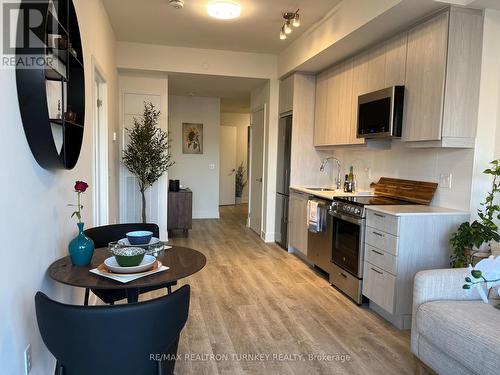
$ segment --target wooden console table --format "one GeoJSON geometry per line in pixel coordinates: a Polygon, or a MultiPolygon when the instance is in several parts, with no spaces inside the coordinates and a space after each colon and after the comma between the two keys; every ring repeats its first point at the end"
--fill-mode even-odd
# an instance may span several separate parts
{"type": "Polygon", "coordinates": [[[189,189],[182,189],[177,192],[169,191],[168,194],[168,221],[167,226],[169,237],[172,236],[172,230],[183,230],[184,236],[188,238],[188,230],[192,228],[192,191],[189,189]]]}

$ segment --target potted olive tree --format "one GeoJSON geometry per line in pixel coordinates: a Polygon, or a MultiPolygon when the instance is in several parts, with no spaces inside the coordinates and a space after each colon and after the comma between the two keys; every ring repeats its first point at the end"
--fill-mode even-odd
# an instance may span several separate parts
{"type": "Polygon", "coordinates": [[[158,120],[160,115],[160,111],[155,109],[154,104],[145,102],[143,118],[141,119],[134,118],[134,124],[132,128],[126,130],[131,140],[124,151],[123,162],[129,171],[137,177],[142,200],[142,221],[146,223],[146,206],[145,191],[157,181],[174,163],[171,159],[169,134],[161,129],[158,125],[158,120]]]}
{"type": "Polygon", "coordinates": [[[453,253],[451,257],[451,267],[458,268],[466,267],[472,263],[472,258],[475,252],[479,251],[482,245],[491,241],[499,241],[500,237],[495,220],[500,220],[500,206],[495,203],[496,194],[500,192],[500,181],[497,180],[500,175],[500,159],[491,162],[490,167],[482,173],[493,176],[492,186],[491,190],[486,197],[485,202],[481,204],[482,208],[478,209],[479,220],[476,220],[471,223],[467,222],[462,223],[450,239],[450,243],[453,249],[453,253]]]}
{"type": "Polygon", "coordinates": [[[236,171],[235,180],[235,190],[236,204],[240,204],[241,203],[243,190],[247,183],[247,181],[245,178],[246,171],[242,162],[238,167],[236,171]]]}

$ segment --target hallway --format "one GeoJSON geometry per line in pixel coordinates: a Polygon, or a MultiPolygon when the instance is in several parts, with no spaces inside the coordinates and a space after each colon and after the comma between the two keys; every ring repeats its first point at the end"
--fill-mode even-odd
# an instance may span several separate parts
{"type": "Polygon", "coordinates": [[[294,255],[289,254],[274,244],[266,244],[252,231],[245,226],[247,205],[221,207],[221,220],[196,220],[188,238],[173,238],[170,243],[196,248],[207,256],[207,265],[202,271],[184,281],[192,286],[190,313],[188,322],[181,336],[176,373],[184,374],[413,374],[413,359],[409,349],[409,331],[399,331],[366,308],[360,308],[342,295],[294,255]],[[183,353],[191,353],[187,359],[183,353]]]}

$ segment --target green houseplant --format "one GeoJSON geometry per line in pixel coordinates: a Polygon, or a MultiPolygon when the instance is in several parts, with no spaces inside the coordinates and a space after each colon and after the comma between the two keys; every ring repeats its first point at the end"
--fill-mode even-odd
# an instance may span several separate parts
{"type": "Polygon", "coordinates": [[[146,206],[145,191],[157,181],[174,163],[171,159],[169,133],[161,129],[158,125],[158,120],[160,115],[160,111],[155,109],[154,104],[144,102],[144,113],[142,119],[134,118],[134,124],[132,128],[126,130],[131,140],[124,151],[123,162],[129,171],[137,177],[142,200],[142,221],[146,223],[146,206]]]}
{"type": "Polygon", "coordinates": [[[453,253],[451,257],[451,263],[452,267],[457,268],[465,267],[472,263],[472,257],[474,253],[474,248],[479,249],[483,243],[488,242],[492,240],[499,241],[500,237],[497,226],[494,221],[500,219],[500,206],[495,203],[496,194],[500,192],[500,181],[497,180],[500,175],[500,159],[491,162],[490,167],[482,172],[485,174],[493,176],[492,186],[491,190],[487,195],[484,203],[481,203],[482,208],[478,209],[479,220],[475,220],[471,223],[467,222],[462,223],[454,234],[450,237],[450,243],[453,249],[453,253]]]}
{"type": "Polygon", "coordinates": [[[235,195],[237,199],[241,200],[242,195],[244,187],[245,187],[248,181],[245,179],[246,169],[244,168],[243,161],[238,167],[236,171],[235,180],[235,195]]]}

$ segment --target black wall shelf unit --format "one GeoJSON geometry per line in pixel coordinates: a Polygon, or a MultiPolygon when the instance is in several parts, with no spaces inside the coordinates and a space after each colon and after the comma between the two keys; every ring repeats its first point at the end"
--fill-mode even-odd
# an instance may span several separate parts
{"type": "MultiPolygon", "coordinates": [[[[47,0],[38,2],[22,1],[20,8],[25,15],[30,11],[36,10],[42,15],[43,21],[40,27],[30,30],[42,43],[36,46],[18,42],[16,50],[16,62],[28,56],[43,56],[44,64],[33,66],[29,69],[18,65],[16,75],[18,98],[23,125],[29,146],[37,162],[45,169],[72,169],[78,161],[83,139],[85,121],[85,83],[82,45],[77,17],[72,0],[47,0]]],[[[20,16],[17,27],[19,36],[27,32],[20,16]]]]}

